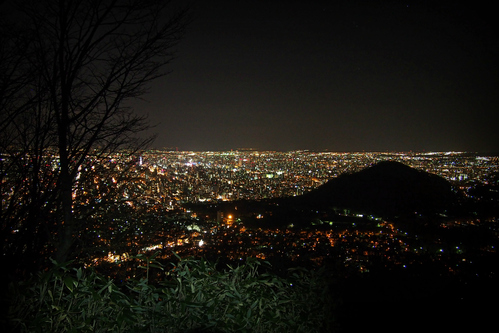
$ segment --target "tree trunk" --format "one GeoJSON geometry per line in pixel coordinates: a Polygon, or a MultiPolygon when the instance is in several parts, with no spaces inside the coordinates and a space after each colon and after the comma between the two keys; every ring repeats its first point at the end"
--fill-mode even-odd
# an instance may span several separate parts
{"type": "MultiPolygon", "coordinates": [[[[71,248],[74,242],[74,225],[72,210],[72,179],[68,172],[65,172],[60,175],[59,193],[60,197],[61,219],[59,222],[58,235],[57,239],[59,240],[54,260],[58,262],[63,262],[67,261],[71,252],[71,248]]],[[[62,160],[61,162],[61,170],[62,168],[62,160]]]]}

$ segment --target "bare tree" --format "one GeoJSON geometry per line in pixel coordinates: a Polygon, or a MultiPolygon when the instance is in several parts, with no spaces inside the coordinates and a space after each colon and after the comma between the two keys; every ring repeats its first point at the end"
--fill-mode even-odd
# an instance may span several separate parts
{"type": "MultiPolygon", "coordinates": [[[[76,224],[74,194],[77,187],[79,176],[92,161],[88,159],[101,160],[119,149],[144,146],[150,139],[139,139],[136,134],[147,128],[147,119],[126,106],[126,102],[146,93],[148,85],[152,80],[167,74],[166,66],[174,57],[174,48],[182,37],[187,21],[187,9],[174,7],[171,2],[158,0],[89,0],[85,1],[25,0],[11,4],[19,30],[26,39],[12,56],[4,49],[0,56],[1,66],[6,69],[5,79],[0,88],[0,103],[5,140],[1,147],[6,167],[1,171],[8,187],[2,186],[3,211],[12,210],[19,200],[26,200],[26,211],[32,210],[31,214],[24,212],[23,223],[2,221],[2,231],[9,232],[40,234],[45,224],[47,237],[56,250],[55,258],[62,261],[68,259],[75,237],[83,226],[76,224]]],[[[1,217],[6,220],[17,214],[6,214],[1,217]]]]}

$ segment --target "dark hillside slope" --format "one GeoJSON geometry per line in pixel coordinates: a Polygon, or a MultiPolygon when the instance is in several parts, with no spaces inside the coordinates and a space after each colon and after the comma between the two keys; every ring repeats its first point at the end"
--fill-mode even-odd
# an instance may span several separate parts
{"type": "Polygon", "coordinates": [[[323,208],[334,207],[348,208],[367,213],[374,213],[387,217],[412,215],[416,212],[420,214],[433,214],[442,212],[451,207],[456,201],[456,194],[452,191],[451,184],[440,176],[417,170],[398,162],[384,161],[356,173],[343,175],[329,181],[320,187],[298,199],[301,204],[323,208]]]}

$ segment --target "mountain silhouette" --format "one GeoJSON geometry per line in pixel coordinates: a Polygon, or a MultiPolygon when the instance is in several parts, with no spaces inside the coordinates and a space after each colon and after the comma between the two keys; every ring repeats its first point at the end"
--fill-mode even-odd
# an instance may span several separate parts
{"type": "Polygon", "coordinates": [[[458,207],[458,196],[454,192],[450,183],[442,177],[412,168],[400,162],[388,161],[383,161],[357,172],[349,174],[344,174],[301,196],[287,197],[255,201],[242,200],[229,202],[192,204],[188,206],[203,216],[215,216],[218,211],[230,214],[236,213],[238,217],[243,219],[245,224],[252,227],[284,227],[290,225],[307,227],[309,223],[318,219],[328,219],[345,222],[354,221],[361,222],[353,216],[342,215],[342,210],[347,209],[353,213],[370,214],[389,219],[400,217],[432,217],[439,213],[452,212],[454,208],[458,207]],[[264,215],[261,219],[255,218],[259,214],[264,215]]]}
{"type": "Polygon", "coordinates": [[[407,215],[422,214],[426,215],[440,213],[451,207],[456,198],[450,183],[442,177],[412,168],[400,162],[384,161],[355,173],[341,175],[297,199],[302,205],[320,208],[336,207],[347,208],[361,212],[377,214],[386,217],[403,216],[407,215]]]}

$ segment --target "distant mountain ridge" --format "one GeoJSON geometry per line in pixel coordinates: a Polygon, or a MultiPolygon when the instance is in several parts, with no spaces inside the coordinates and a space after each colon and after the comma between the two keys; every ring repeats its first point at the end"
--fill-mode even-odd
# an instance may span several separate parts
{"type": "Polygon", "coordinates": [[[407,215],[414,215],[414,213],[431,214],[442,212],[451,207],[456,201],[456,195],[452,190],[451,184],[442,177],[412,168],[402,163],[393,161],[384,161],[355,173],[342,175],[330,181],[297,199],[302,204],[320,208],[325,208],[333,206],[348,208],[367,213],[373,213],[387,217],[407,215]]]}

